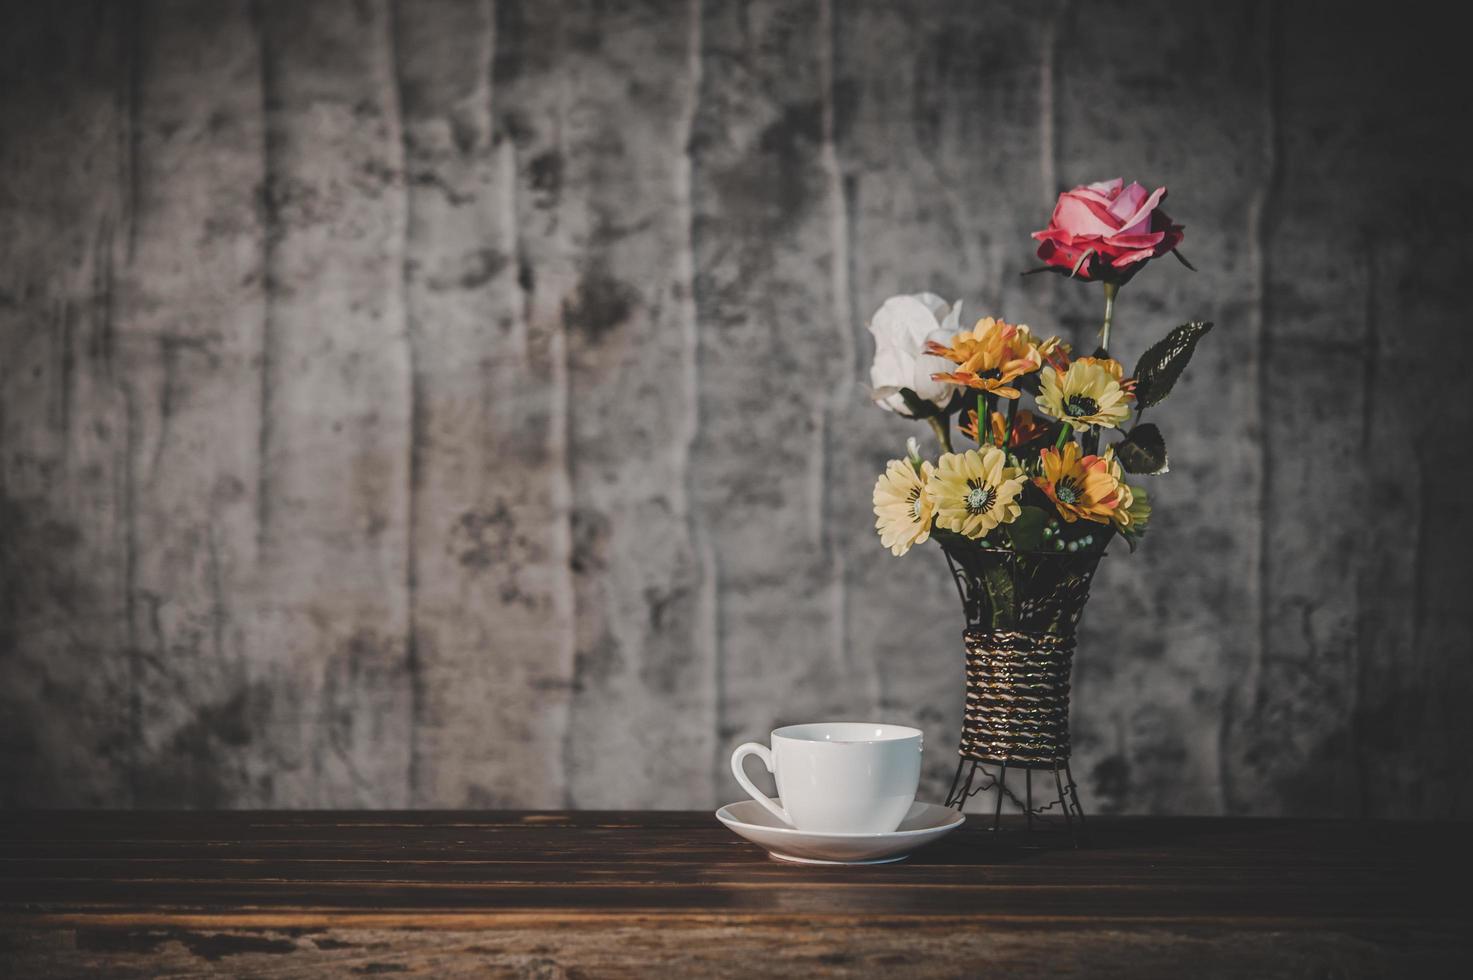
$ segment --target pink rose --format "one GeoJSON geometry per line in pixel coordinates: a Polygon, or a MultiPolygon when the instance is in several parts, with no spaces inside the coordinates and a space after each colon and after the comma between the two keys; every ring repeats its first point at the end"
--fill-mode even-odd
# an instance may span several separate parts
{"type": "Polygon", "coordinates": [[[1055,271],[1072,272],[1081,279],[1124,283],[1143,267],[1145,261],[1175,250],[1183,238],[1183,229],[1157,207],[1168,193],[1164,186],[1149,193],[1137,181],[1125,186],[1121,178],[1110,181],[1081,186],[1060,194],[1049,227],[1032,235],[1040,241],[1037,256],[1055,271]]]}

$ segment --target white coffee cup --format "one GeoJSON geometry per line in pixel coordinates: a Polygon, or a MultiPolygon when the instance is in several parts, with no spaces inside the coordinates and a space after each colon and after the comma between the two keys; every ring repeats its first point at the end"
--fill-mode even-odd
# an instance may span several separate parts
{"type": "Polygon", "coordinates": [[[732,772],[744,791],[786,825],[804,831],[823,833],[889,833],[898,827],[914,800],[918,785],[923,747],[922,732],[911,727],[871,723],[830,722],[785,726],[771,732],[771,748],[751,741],[740,745],[731,757],[732,772]],[[775,777],[780,803],[760,792],[742,769],[747,755],[757,755],[775,777]]]}

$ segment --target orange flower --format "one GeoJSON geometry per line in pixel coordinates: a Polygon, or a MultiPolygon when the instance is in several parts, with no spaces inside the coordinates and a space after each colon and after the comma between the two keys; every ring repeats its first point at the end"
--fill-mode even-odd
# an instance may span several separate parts
{"type": "Polygon", "coordinates": [[[1055,504],[1061,517],[1069,524],[1081,519],[1108,525],[1114,512],[1123,502],[1120,481],[1112,474],[1109,459],[1094,455],[1082,456],[1078,443],[1069,441],[1061,452],[1046,448],[1040,455],[1042,474],[1033,481],[1055,504]]]}
{"type": "Polygon", "coordinates": [[[992,442],[1000,448],[1007,443],[1007,423],[1002,413],[994,411],[990,416],[990,423],[992,442]]]}
{"type": "Polygon", "coordinates": [[[978,321],[972,330],[955,334],[950,346],[928,341],[926,352],[949,360],[958,366],[957,371],[933,374],[933,380],[956,384],[1011,399],[1021,397],[1021,392],[1010,383],[1023,375],[1040,370],[1044,360],[1058,345],[1057,337],[1041,341],[1033,336],[1026,325],[1016,325],[989,317],[978,321]]]}
{"type": "MultiPolygon", "coordinates": [[[[961,433],[979,444],[983,441],[978,430],[978,410],[970,409],[965,412],[966,417],[965,421],[960,422],[958,427],[961,433]]],[[[995,418],[998,413],[993,413],[995,418]]]]}
{"type": "MultiPolygon", "coordinates": [[[[1000,447],[1016,448],[1040,438],[1050,430],[1051,424],[1046,420],[1041,420],[1029,410],[1023,409],[1016,412],[1010,438],[1007,431],[1007,420],[1002,412],[995,411],[990,414],[988,443],[1000,447]]],[[[959,423],[960,432],[979,444],[984,441],[978,433],[978,410],[970,409],[965,412],[965,420],[959,423]]]]}
{"type": "MultiPolygon", "coordinates": [[[[995,411],[991,413],[989,421],[989,443],[996,446],[1014,448],[1030,442],[1046,433],[1050,427],[1049,423],[1039,420],[1030,410],[1022,409],[1016,413],[1010,438],[1006,418],[1002,412],[995,411]]],[[[960,430],[975,441],[982,442],[977,432],[978,412],[974,409],[967,412],[967,421],[960,425],[960,430]]]]}
{"type": "Polygon", "coordinates": [[[1047,433],[1051,427],[1049,421],[1040,419],[1027,409],[1022,409],[1017,412],[1013,425],[1010,445],[1014,447],[1024,445],[1037,439],[1047,433]]]}
{"type": "Polygon", "coordinates": [[[1046,363],[1061,374],[1067,371],[1073,346],[1060,342],[1044,355],[1046,363]]]}

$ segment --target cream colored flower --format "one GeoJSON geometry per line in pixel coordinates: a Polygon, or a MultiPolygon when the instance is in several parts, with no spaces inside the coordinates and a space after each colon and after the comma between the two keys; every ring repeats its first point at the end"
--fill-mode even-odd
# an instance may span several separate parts
{"type": "Polygon", "coordinates": [[[1101,361],[1093,358],[1082,358],[1072,362],[1062,376],[1053,366],[1043,368],[1037,403],[1043,411],[1076,427],[1095,425],[1116,428],[1131,415],[1127,396],[1114,372],[1101,361]]]}
{"type": "Polygon", "coordinates": [[[935,512],[934,500],[928,485],[934,468],[929,462],[921,462],[919,474],[913,465],[903,460],[892,460],[877,481],[873,493],[873,502],[877,528],[882,544],[896,556],[904,555],[913,545],[925,542],[929,537],[935,512]]]}
{"type": "Polygon", "coordinates": [[[982,537],[999,525],[1008,524],[1017,519],[1021,511],[1018,499],[1024,480],[1021,470],[1007,465],[1006,453],[994,446],[984,446],[977,450],[942,455],[930,480],[930,487],[935,500],[937,526],[974,539],[982,537]]]}

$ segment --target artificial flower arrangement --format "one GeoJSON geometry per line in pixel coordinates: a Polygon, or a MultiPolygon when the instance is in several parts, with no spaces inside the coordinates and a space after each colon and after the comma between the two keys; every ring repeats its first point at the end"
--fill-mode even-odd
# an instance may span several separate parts
{"type": "Polygon", "coordinates": [[[881,543],[897,556],[934,539],[945,554],[965,610],[966,690],[959,763],[946,804],[960,807],[981,788],[998,786],[995,829],[1004,794],[1032,814],[1031,791],[1020,801],[1004,785],[1009,768],[1052,770],[1065,820],[1083,816],[1069,764],[1069,691],[1076,628],[1099,560],[1117,535],[1133,551],[1151,523],[1150,496],[1141,478],[1167,472],[1167,447],[1159,428],[1141,417],[1168,396],[1211,323],[1188,321],[1146,351],[1130,373],[1109,351],[1118,291],[1153,260],[1170,253],[1191,269],[1178,250],[1184,231],[1159,208],[1167,192],[1117,180],[1073,188],[1059,196],[1048,228],[1034,233],[1043,270],[1102,287],[1105,311],[1096,349],[1082,356],[1055,336],[1036,335],[1029,327],[989,316],[962,330],[960,306],[928,292],[889,298],[869,323],[877,347],[870,375],[877,403],[894,414],[927,422],[937,435],[939,457],[924,459],[914,438],[907,441],[907,457],[890,461],[874,486],[873,501],[881,543]]]}
{"type": "Polygon", "coordinates": [[[1037,337],[1028,326],[985,316],[969,330],[959,329],[961,306],[929,293],[890,297],[869,323],[877,348],[870,375],[877,404],[897,414],[930,423],[942,453],[934,463],[921,457],[916,440],[909,440],[907,457],[890,462],[874,487],[873,501],[881,543],[897,557],[934,536],[958,536],[986,547],[1021,552],[1102,552],[1117,533],[1133,550],[1150,523],[1148,489],[1126,477],[1162,474],[1168,469],[1165,442],[1157,426],[1140,417],[1168,395],[1210,323],[1192,322],[1176,328],[1141,357],[1131,374],[1108,353],[1117,292],[1152,259],[1177,251],[1184,231],[1158,207],[1167,192],[1117,180],[1074,188],[1059,197],[1049,227],[1034,234],[1045,270],[1104,287],[1104,317],[1097,350],[1080,357],[1057,337],[1037,337]],[[953,446],[952,418],[969,446],[953,446]],[[1025,394],[1032,399],[1032,408],[1021,407],[1025,394]]]}

